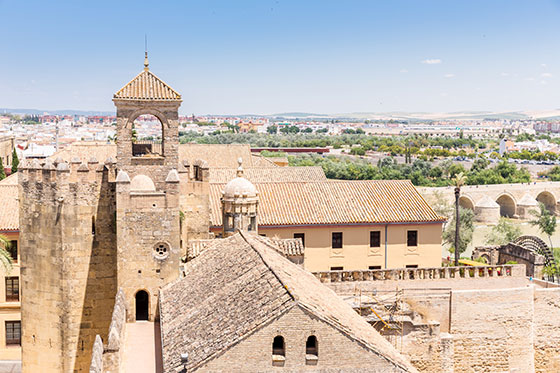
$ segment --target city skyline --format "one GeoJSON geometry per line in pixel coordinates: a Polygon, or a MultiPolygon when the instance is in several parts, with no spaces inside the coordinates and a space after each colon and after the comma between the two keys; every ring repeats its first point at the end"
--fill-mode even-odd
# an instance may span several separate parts
{"type": "Polygon", "coordinates": [[[0,107],[64,110],[112,111],[112,102],[107,98],[125,83],[120,77],[139,73],[143,67],[144,37],[147,33],[151,70],[183,95],[182,112],[201,114],[272,114],[286,112],[311,112],[328,114],[360,112],[423,112],[552,110],[560,107],[556,101],[560,54],[554,46],[560,26],[556,22],[560,9],[558,1],[526,2],[487,2],[450,3],[439,1],[421,3],[402,1],[389,3],[312,1],[303,4],[289,1],[187,3],[171,2],[163,4],[130,2],[85,4],[0,1],[5,20],[0,27],[5,53],[0,62],[0,107]]]}

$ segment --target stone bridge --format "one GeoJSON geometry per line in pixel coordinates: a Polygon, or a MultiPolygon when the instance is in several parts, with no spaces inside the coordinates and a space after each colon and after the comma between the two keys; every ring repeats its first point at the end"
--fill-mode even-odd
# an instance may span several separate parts
{"type": "MultiPolygon", "coordinates": [[[[530,182],[532,183],[465,186],[461,188],[460,206],[474,211],[476,221],[492,224],[498,223],[500,216],[523,219],[531,219],[530,211],[538,209],[539,202],[543,202],[547,209],[557,215],[560,210],[560,182],[530,182]]],[[[454,187],[425,187],[417,188],[430,204],[434,204],[439,200],[443,199],[452,204],[454,203],[454,187]]]]}

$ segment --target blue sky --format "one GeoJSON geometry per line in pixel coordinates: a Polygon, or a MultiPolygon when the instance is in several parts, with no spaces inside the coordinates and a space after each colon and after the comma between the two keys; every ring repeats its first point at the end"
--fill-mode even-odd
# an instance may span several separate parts
{"type": "Polygon", "coordinates": [[[0,107],[50,109],[113,110],[111,95],[138,73],[143,67],[144,37],[147,33],[151,70],[183,95],[182,113],[242,114],[247,113],[267,114],[297,111],[323,113],[408,111],[421,112],[542,110],[560,108],[560,1],[466,1],[303,1],[270,0],[240,1],[44,1],[0,0],[0,46],[0,107]]]}

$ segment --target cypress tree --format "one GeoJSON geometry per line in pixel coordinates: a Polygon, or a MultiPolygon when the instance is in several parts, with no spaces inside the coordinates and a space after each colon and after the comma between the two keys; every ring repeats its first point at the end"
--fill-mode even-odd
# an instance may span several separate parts
{"type": "Polygon", "coordinates": [[[19,160],[15,147],[13,150],[12,159],[11,174],[18,172],[19,160]]]}
{"type": "Polygon", "coordinates": [[[0,158],[0,180],[2,180],[7,177],[6,176],[3,163],[2,158],[1,156],[0,158]]]}

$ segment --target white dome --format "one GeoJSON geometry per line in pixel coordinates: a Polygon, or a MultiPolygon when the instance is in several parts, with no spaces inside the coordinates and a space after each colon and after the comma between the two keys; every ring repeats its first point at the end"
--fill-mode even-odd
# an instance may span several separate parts
{"type": "Polygon", "coordinates": [[[222,193],[224,197],[228,198],[232,198],[237,196],[250,197],[248,198],[256,197],[258,193],[254,185],[250,181],[243,177],[242,159],[240,158],[238,159],[239,167],[237,173],[237,177],[228,182],[225,187],[222,193]]]}
{"type": "Polygon", "coordinates": [[[232,180],[228,182],[223,191],[225,197],[243,196],[252,197],[257,197],[257,191],[254,185],[250,181],[243,177],[237,177],[232,180]]]}
{"type": "Polygon", "coordinates": [[[155,191],[155,186],[151,178],[145,175],[136,175],[131,181],[130,189],[131,191],[142,192],[151,192],[155,191]]]}

